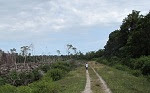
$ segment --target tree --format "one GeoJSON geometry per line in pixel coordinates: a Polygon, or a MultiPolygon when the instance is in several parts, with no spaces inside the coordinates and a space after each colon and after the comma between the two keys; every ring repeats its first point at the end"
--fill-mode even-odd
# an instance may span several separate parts
{"type": "Polygon", "coordinates": [[[69,50],[73,47],[71,44],[67,44],[67,51],[69,56],[70,52],[69,50]]]}
{"type": "Polygon", "coordinates": [[[72,46],[72,49],[74,52],[75,55],[77,52],[77,48],[73,47],[72,46]]]}
{"type": "Polygon", "coordinates": [[[23,46],[22,48],[21,46],[21,51],[22,55],[24,58],[24,64],[25,66],[27,55],[28,57],[28,52],[30,49],[30,47],[28,46],[23,46]]]}
{"type": "Polygon", "coordinates": [[[133,30],[128,39],[127,45],[128,51],[132,57],[139,57],[143,55],[147,56],[150,55],[150,47],[149,49],[150,45],[150,37],[149,39],[150,35],[150,30],[149,32],[150,26],[150,12],[145,16],[141,17],[137,24],[137,28],[136,26],[135,30],[133,30]]]}
{"type": "Polygon", "coordinates": [[[0,66],[2,63],[2,58],[3,52],[0,48],[0,66]]]}
{"type": "Polygon", "coordinates": [[[16,56],[16,49],[14,48],[12,49],[10,49],[10,50],[12,57],[12,62],[16,63],[15,64],[15,69],[17,69],[16,56]]]}
{"type": "MultiPolygon", "coordinates": [[[[127,16],[123,21],[122,25],[121,25],[119,30],[116,30],[109,35],[109,40],[108,40],[106,45],[105,46],[105,55],[108,56],[115,56],[122,57],[133,56],[131,52],[132,52],[132,47],[133,47],[130,43],[133,37],[133,35],[138,36],[134,34],[136,33],[136,34],[140,32],[138,30],[142,28],[137,28],[141,25],[140,22],[143,17],[143,15],[140,15],[140,11],[137,11],[133,10],[132,13],[127,16]]],[[[138,38],[139,37],[134,38],[137,40],[138,38]]]]}
{"type": "Polygon", "coordinates": [[[58,56],[61,54],[60,50],[55,51],[57,52],[58,56]]]}

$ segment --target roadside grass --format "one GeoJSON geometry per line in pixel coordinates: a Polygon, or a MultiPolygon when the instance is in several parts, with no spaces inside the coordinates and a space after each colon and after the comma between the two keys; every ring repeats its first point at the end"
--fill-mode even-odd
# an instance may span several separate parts
{"type": "Polygon", "coordinates": [[[93,93],[104,93],[103,88],[102,90],[101,84],[98,77],[97,77],[95,73],[90,66],[89,69],[88,69],[91,80],[91,88],[93,93]]]}
{"type": "Polygon", "coordinates": [[[97,63],[95,63],[97,64],[93,66],[98,73],[100,74],[107,84],[109,88],[110,88],[113,93],[150,93],[150,82],[147,81],[147,79],[141,76],[140,77],[136,77],[131,74],[130,74],[127,72],[115,69],[116,68],[108,67],[108,66],[97,63]]]}
{"type": "Polygon", "coordinates": [[[58,81],[55,81],[57,82],[55,83],[60,85],[60,93],[80,93],[84,90],[86,82],[85,69],[84,67],[78,67],[80,68],[76,68],[76,70],[72,71],[70,71],[68,75],[62,79],[58,81]]]}

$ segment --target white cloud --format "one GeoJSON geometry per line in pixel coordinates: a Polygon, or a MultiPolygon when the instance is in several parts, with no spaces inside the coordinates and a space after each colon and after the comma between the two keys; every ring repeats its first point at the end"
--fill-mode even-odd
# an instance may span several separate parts
{"type": "Polygon", "coordinates": [[[64,29],[71,28],[77,28],[82,26],[85,27],[97,25],[106,26],[112,25],[115,23],[121,23],[122,19],[130,12],[134,9],[140,10],[144,12],[148,11],[150,2],[149,0],[138,1],[136,0],[129,1],[123,0],[118,1],[116,0],[64,0],[34,0],[30,1],[24,0],[16,0],[12,1],[10,0],[6,0],[4,1],[0,0],[0,32],[5,31],[6,31],[5,34],[8,33],[7,36],[12,30],[17,35],[23,33],[27,35],[25,32],[32,32],[33,35],[37,33],[43,33],[44,31],[53,32],[64,31],[64,29]],[[143,3],[146,2],[148,3],[143,3]]]}

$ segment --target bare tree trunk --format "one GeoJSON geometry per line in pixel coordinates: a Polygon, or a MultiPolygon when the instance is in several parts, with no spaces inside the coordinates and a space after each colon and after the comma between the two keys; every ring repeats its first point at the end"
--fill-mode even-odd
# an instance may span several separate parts
{"type": "Polygon", "coordinates": [[[25,67],[26,59],[26,55],[24,61],[24,65],[25,67]]]}
{"type": "Polygon", "coordinates": [[[15,70],[17,70],[17,66],[16,59],[16,54],[15,57],[15,61],[14,59],[15,63],[15,70]]]}

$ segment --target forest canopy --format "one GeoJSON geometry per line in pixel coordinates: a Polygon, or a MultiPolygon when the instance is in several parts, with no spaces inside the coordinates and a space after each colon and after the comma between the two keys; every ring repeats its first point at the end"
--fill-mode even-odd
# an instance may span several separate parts
{"type": "Polygon", "coordinates": [[[133,10],[132,13],[127,16],[123,21],[120,27],[121,28],[110,33],[109,37],[109,41],[108,39],[107,43],[104,48],[105,51],[104,52],[105,56],[109,56],[126,57],[131,57],[136,58],[142,56],[146,56],[150,55],[150,12],[144,16],[145,15],[140,14],[140,11],[137,11],[133,10]]]}

